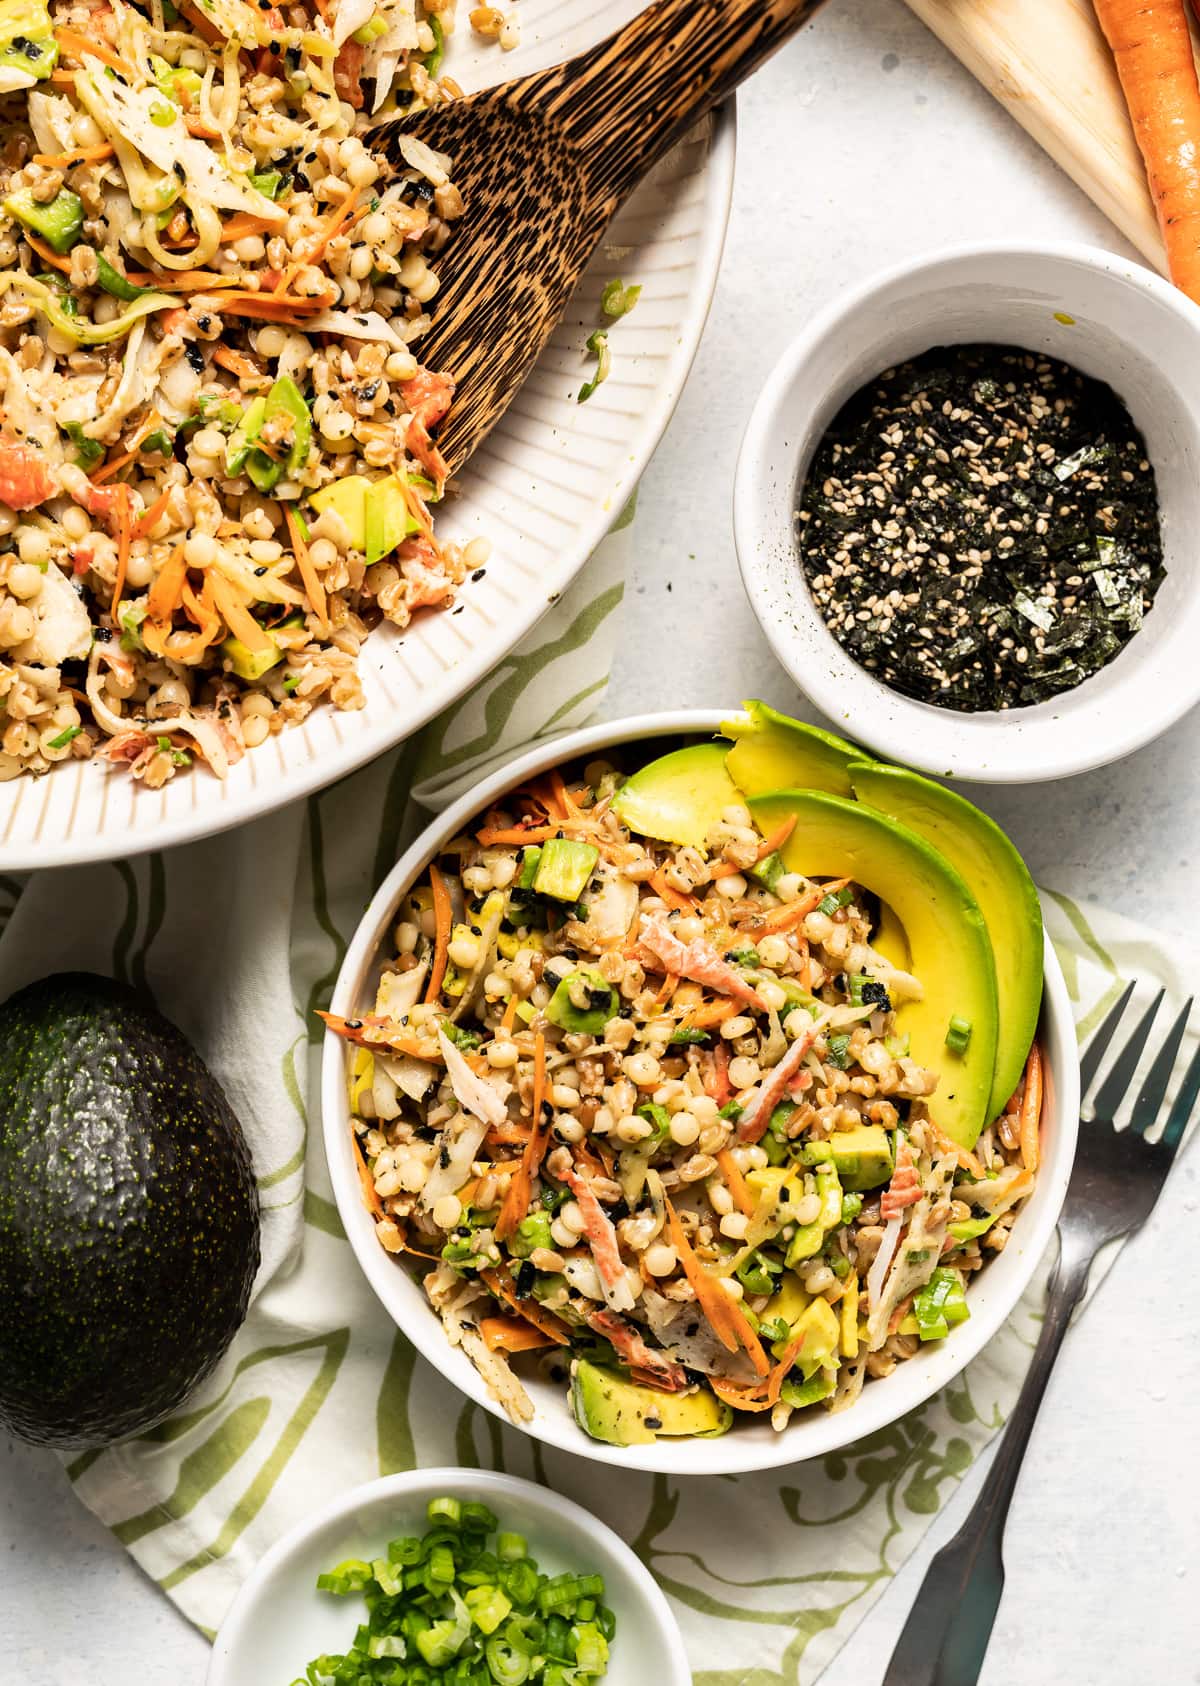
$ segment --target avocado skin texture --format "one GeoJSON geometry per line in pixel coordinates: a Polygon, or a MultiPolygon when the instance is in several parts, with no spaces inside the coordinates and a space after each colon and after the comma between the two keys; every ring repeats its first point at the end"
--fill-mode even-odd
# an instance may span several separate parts
{"type": "Polygon", "coordinates": [[[80,973],[55,975],[21,990],[0,1007],[0,1426],[35,1444],[65,1447],[100,1445],[148,1429],[173,1411],[219,1361],[245,1316],[260,1256],[259,1205],[250,1156],[238,1121],[217,1081],[184,1036],[141,995],[106,978],[80,973]]]}

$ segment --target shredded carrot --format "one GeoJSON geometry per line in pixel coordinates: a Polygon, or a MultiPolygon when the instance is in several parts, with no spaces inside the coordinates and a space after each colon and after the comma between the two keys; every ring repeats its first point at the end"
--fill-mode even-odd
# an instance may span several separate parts
{"type": "Polygon", "coordinates": [[[357,220],[359,202],[364,192],[363,187],[355,187],[341,202],[334,214],[318,223],[314,236],[309,239],[304,250],[304,261],[310,265],[316,264],[325,252],[328,244],[349,220],[357,220]]]}
{"type": "Polygon", "coordinates": [[[757,1204],[730,1150],[726,1148],[719,1151],[716,1156],[717,1162],[723,1177],[735,1204],[741,1212],[750,1217],[754,1215],[757,1204]]]}
{"type": "Polygon", "coordinates": [[[517,827],[509,828],[483,828],[476,833],[477,842],[486,847],[501,845],[518,846],[528,843],[535,844],[547,841],[557,835],[561,827],[548,825],[528,828],[517,827]]]}
{"type": "Polygon", "coordinates": [[[442,875],[436,865],[430,865],[430,878],[435,918],[435,945],[433,961],[423,1000],[428,1004],[435,1000],[441,988],[446,972],[453,914],[448,888],[442,875]]]}
{"type": "Polygon", "coordinates": [[[108,459],[90,476],[94,485],[98,485],[111,478],[136,459],[139,447],[150,434],[161,425],[161,418],[153,408],[135,434],[129,449],[118,457],[108,459]]]}
{"type": "Polygon", "coordinates": [[[341,1016],[317,1009],[316,1013],[331,1031],[348,1041],[376,1052],[398,1052],[431,1062],[441,1061],[442,1057],[440,1049],[436,1043],[426,1043],[415,1038],[397,1037],[370,1038],[367,1033],[372,1027],[361,1022],[353,1023],[341,1016]]]}
{"type": "Polygon", "coordinates": [[[118,539],[118,557],[110,608],[110,618],[116,623],[125,581],[132,539],[131,492],[126,485],[114,489],[120,494],[117,501],[118,539]]]}
{"type": "Polygon", "coordinates": [[[510,1035],[513,1029],[520,1000],[515,990],[510,996],[501,1023],[501,1030],[506,1035],[510,1035]]]}
{"type": "Polygon", "coordinates": [[[835,893],[849,884],[851,880],[845,878],[817,885],[795,902],[787,904],[767,915],[754,931],[755,937],[790,930],[816,909],[827,894],[835,893]]]}
{"type": "Polygon", "coordinates": [[[752,1384],[741,1384],[717,1377],[710,1377],[710,1384],[721,1400],[737,1409],[750,1412],[760,1412],[772,1409],[779,1400],[783,1383],[792,1369],[804,1343],[805,1336],[801,1333],[788,1343],[782,1356],[770,1369],[767,1377],[752,1384]]]}
{"type": "Polygon", "coordinates": [[[283,508],[296,561],[310,606],[321,624],[322,630],[328,630],[327,602],[324,587],[312,561],[308,546],[291,505],[284,503],[283,508]]]}
{"type": "Polygon", "coordinates": [[[544,1034],[540,1031],[535,1034],[534,1079],[532,1098],[532,1128],[519,1168],[510,1180],[495,1229],[496,1238],[503,1241],[513,1234],[528,1211],[532,1190],[532,1180],[539,1170],[546,1146],[547,1134],[542,1118],[546,1081],[546,1047],[544,1034]]]}
{"type": "Polygon", "coordinates": [[[56,253],[30,231],[26,229],[22,231],[22,237],[29,246],[50,266],[62,272],[69,272],[71,267],[70,259],[56,253]]]}
{"type": "Polygon", "coordinates": [[[386,1215],[375,1186],[374,1179],[367,1162],[365,1150],[356,1133],[352,1134],[356,1163],[364,1199],[364,1203],[378,1220],[386,1215]]]}
{"type": "Polygon", "coordinates": [[[566,786],[560,771],[556,768],[551,770],[549,776],[549,786],[562,817],[567,818],[578,817],[579,811],[566,786]]]}
{"type": "Polygon", "coordinates": [[[147,598],[147,618],[159,622],[168,622],[181,601],[183,586],[186,578],[187,566],[184,557],[184,543],[177,545],[151,587],[147,598]]]}
{"type": "Polygon", "coordinates": [[[694,912],[697,905],[693,897],[677,890],[666,881],[662,867],[647,880],[654,892],[670,907],[680,912],[694,912]]]}
{"type": "Polygon", "coordinates": [[[479,1330],[489,1351],[519,1352],[544,1348],[556,1344],[553,1339],[521,1318],[496,1317],[480,1319],[479,1330]]]}
{"type": "Polygon", "coordinates": [[[126,277],[133,285],[152,287],[157,291],[169,293],[174,292],[206,291],[225,288],[236,288],[240,285],[237,277],[218,272],[202,271],[182,271],[167,275],[158,275],[148,271],[126,271],[126,277]]]}
{"type": "MultiPolygon", "coordinates": [[[[797,824],[797,816],[793,815],[786,820],[771,834],[762,841],[756,856],[756,865],[783,847],[797,824]]],[[[735,863],[722,861],[711,869],[710,876],[713,880],[729,876],[742,870],[735,863]]]]}
{"type": "Polygon", "coordinates": [[[263,629],[250,613],[246,603],[232,584],[218,573],[214,572],[209,575],[213,601],[231,633],[253,653],[264,653],[272,647],[271,641],[263,629]]]}
{"type": "Polygon", "coordinates": [[[231,347],[220,345],[213,352],[213,361],[247,383],[268,383],[270,378],[249,357],[231,347]]]}
{"type": "Polygon", "coordinates": [[[1186,294],[1200,303],[1200,164],[1196,153],[1200,142],[1200,93],[1185,0],[1095,0],[1095,11],[1113,55],[1166,248],[1171,279],[1186,294]]]}
{"type": "Polygon", "coordinates": [[[507,1304],[523,1318],[559,1345],[569,1345],[569,1337],[565,1326],[559,1318],[544,1309],[536,1300],[519,1298],[506,1265],[494,1268],[483,1269],[479,1273],[480,1277],[496,1297],[507,1304]]]}
{"type": "Polygon", "coordinates": [[[114,154],[112,143],[105,143],[78,148],[58,154],[35,154],[32,161],[42,166],[52,168],[64,168],[76,163],[87,162],[98,162],[114,154]]]}
{"type": "Polygon", "coordinates": [[[170,503],[173,487],[168,487],[143,513],[134,524],[132,531],[135,538],[148,537],[150,532],[160,518],[166,513],[170,503]]]}
{"type": "Polygon", "coordinates": [[[186,114],[184,121],[189,135],[208,140],[221,140],[222,132],[205,123],[199,118],[186,114]]]}
{"type": "Polygon", "coordinates": [[[54,32],[60,51],[82,61],[84,55],[91,55],[129,79],[134,77],[134,67],[97,37],[78,34],[73,30],[59,26],[54,32]]]}
{"type": "MultiPolygon", "coordinates": [[[[532,1133],[529,1127],[517,1121],[508,1121],[502,1124],[490,1126],[485,1137],[488,1146],[526,1146],[530,1139],[532,1133]]],[[[493,1171],[497,1168],[494,1164],[493,1171]]]]}
{"type": "Polygon", "coordinates": [[[259,216],[252,213],[244,212],[232,216],[223,223],[220,236],[220,243],[226,243],[261,232],[268,227],[274,226],[272,219],[259,216]]]}
{"type": "Polygon", "coordinates": [[[204,14],[199,5],[193,3],[193,0],[181,0],[177,8],[208,44],[221,48],[226,45],[225,39],[218,29],[204,14]]]}
{"type": "Polygon", "coordinates": [[[731,1317],[732,1299],[699,1262],[683,1230],[673,1206],[669,1200],[666,1202],[670,1237],[687,1279],[695,1293],[696,1301],[720,1342],[729,1352],[737,1352],[738,1344],[731,1317]]]}
{"type": "Polygon", "coordinates": [[[1039,1132],[1043,1090],[1043,1076],[1042,1059],[1039,1045],[1035,1040],[1028,1055],[1020,1113],[1019,1139],[1023,1165],[1026,1171],[1033,1173],[1037,1172],[1040,1156],[1039,1132]]]}
{"type": "Polygon", "coordinates": [[[331,15],[329,7],[328,0],[314,0],[316,10],[320,18],[325,22],[329,22],[331,15]]]}
{"type": "Polygon", "coordinates": [[[680,981],[678,975],[667,973],[655,997],[656,1005],[660,1008],[665,1007],[674,994],[680,981]]]}

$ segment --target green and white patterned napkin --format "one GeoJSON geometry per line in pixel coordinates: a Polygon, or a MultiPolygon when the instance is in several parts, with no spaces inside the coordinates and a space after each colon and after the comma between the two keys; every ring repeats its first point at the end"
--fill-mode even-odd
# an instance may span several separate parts
{"type": "MultiPolygon", "coordinates": [[[[216,1375],[177,1416],[147,1436],[67,1463],[76,1491],[192,1622],[211,1635],[255,1561],[273,1541],[330,1495],[376,1476],[418,1465],[484,1464],[531,1476],[586,1503],[634,1544],[676,1604],[699,1686],[797,1686],[815,1679],[904,1560],[1011,1408],[1035,1333],[1041,1280],[1006,1327],[957,1382],[897,1424],[827,1458],[772,1473],[711,1481],[627,1474],[544,1448],[458,1396],[393,1328],[356,1266],[333,1204],[315,1112],[322,1028],[312,1010],[327,1001],[353,927],[416,819],[409,791],[444,802],[490,761],[536,736],[576,726],[602,705],[616,635],[627,535],[609,537],[573,590],[474,694],[409,744],[305,804],[207,842],[137,860],[36,875],[26,888],[0,879],[0,916],[10,913],[0,946],[0,996],[54,969],[93,968],[145,987],[198,1045],[225,1085],[253,1146],[264,1211],[264,1261],[251,1314],[216,1375]]],[[[1182,994],[1176,959],[1156,938],[1118,918],[1047,894],[1045,911],[1083,1032],[1115,998],[1118,977],[1136,974],[1182,994]]]]}

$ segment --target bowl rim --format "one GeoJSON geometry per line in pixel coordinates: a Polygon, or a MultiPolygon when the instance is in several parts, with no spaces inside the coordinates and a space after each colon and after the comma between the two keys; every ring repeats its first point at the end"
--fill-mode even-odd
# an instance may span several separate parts
{"type": "Polygon", "coordinates": [[[756,619],[777,659],[809,700],[850,737],[859,737],[880,755],[938,776],[986,784],[1031,784],[1081,774],[1131,755],[1175,725],[1200,701],[1200,665],[1178,676],[1182,683],[1154,685],[1151,706],[1127,710],[1120,738],[1081,729],[1050,759],[1027,753],[1052,721],[1024,710],[973,714],[918,702],[873,677],[836,644],[806,589],[789,598],[796,622],[829,640],[818,661],[777,613],[758,516],[780,408],[816,346],[840,333],[848,345],[856,316],[896,285],[942,268],[970,262],[1024,260],[1054,268],[1074,266],[1139,289],[1175,317],[1178,327],[1200,342],[1200,307],[1144,264],[1088,242],[1001,240],[951,242],[880,268],[824,305],[782,350],[753,402],[738,451],[732,497],[734,543],[743,585],[756,619]],[[996,767],[987,756],[1002,736],[1023,738],[1026,756],[996,767]],[[935,754],[922,748],[931,735],[942,740],[935,754]],[[953,728],[953,747],[946,747],[947,725],[953,728]],[[856,707],[846,710],[847,692],[856,707]]]}
{"type": "MultiPolygon", "coordinates": [[[[559,1450],[621,1467],[676,1475],[735,1474],[784,1466],[835,1451],[894,1422],[954,1379],[1007,1321],[1031,1281],[1053,1235],[1071,1171],[1079,1122],[1078,1056],[1068,991],[1048,935],[1044,936],[1042,1027],[1054,1100],[1052,1148],[1040,1170],[1008,1293],[986,1297],[948,1340],[871,1385],[850,1410],[797,1420],[770,1439],[732,1432],[714,1439],[656,1439],[649,1446],[619,1447],[591,1439],[573,1422],[564,1397],[561,1415],[537,1411],[531,1423],[513,1424],[467,1357],[443,1339],[427,1340],[430,1312],[422,1297],[419,1330],[395,1290],[399,1270],[407,1287],[421,1291],[404,1266],[380,1246],[362,1197],[350,1132],[343,1040],[327,1030],[322,1055],[321,1095],[323,1140],[335,1201],[354,1255],[385,1310],[421,1355],[451,1384],[502,1421],[559,1450]]],[[[689,709],[641,714],[598,724],[539,743],[499,766],[431,822],[396,862],[370,901],[349,944],[332,994],[331,1012],[349,1014],[400,897],[441,846],[499,794],[564,760],[650,738],[714,734],[741,710],[689,709]]]]}
{"type": "Polygon", "coordinates": [[[206,1676],[206,1686],[245,1686],[236,1676],[237,1650],[243,1634],[252,1623],[271,1577],[311,1538],[329,1524],[353,1514],[358,1508],[387,1499],[400,1499],[469,1487],[476,1498],[491,1499],[501,1509],[505,1498],[514,1498],[564,1521],[584,1538],[599,1542],[617,1560],[636,1596],[642,1601],[663,1638],[668,1655],[668,1673],[661,1677],[661,1686],[690,1686],[691,1676],[680,1626],[664,1593],[640,1558],[611,1526],[573,1500],[540,1483],[498,1471],[452,1466],[415,1469],[373,1479],[335,1495],[284,1533],[264,1553],[240,1587],[216,1634],[206,1676]]]}

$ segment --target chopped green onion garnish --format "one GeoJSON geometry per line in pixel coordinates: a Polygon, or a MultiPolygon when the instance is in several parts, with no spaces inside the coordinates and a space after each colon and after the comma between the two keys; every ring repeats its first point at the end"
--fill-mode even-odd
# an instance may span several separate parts
{"type": "Polygon", "coordinates": [[[621,280],[615,278],[606,284],[601,297],[601,309],[604,315],[610,319],[618,319],[633,309],[640,297],[642,289],[641,285],[625,286],[621,280]]]}
{"type": "Polygon", "coordinates": [[[972,1022],[964,1017],[956,1015],[950,1019],[944,1044],[956,1053],[964,1053],[968,1046],[972,1032],[972,1022]]]}
{"type": "Polygon", "coordinates": [[[78,725],[73,725],[66,728],[52,739],[50,741],[50,747],[57,749],[64,748],[76,737],[80,734],[82,728],[78,725]]]}

